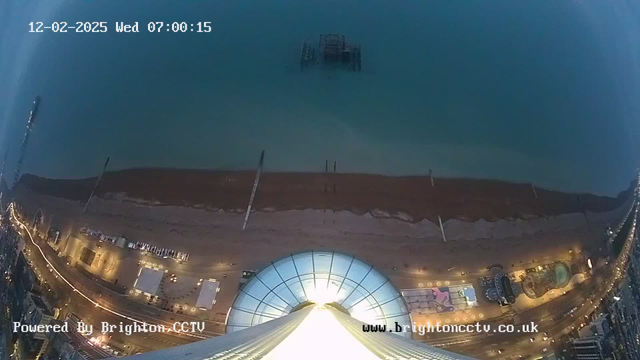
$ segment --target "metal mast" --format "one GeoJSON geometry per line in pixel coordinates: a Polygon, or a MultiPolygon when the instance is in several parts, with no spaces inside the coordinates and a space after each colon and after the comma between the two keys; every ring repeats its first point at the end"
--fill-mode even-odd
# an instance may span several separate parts
{"type": "Polygon", "coordinates": [[[21,173],[21,169],[24,159],[28,142],[33,126],[40,101],[40,96],[36,96],[35,100],[33,102],[32,109],[29,115],[26,132],[23,140],[18,161],[16,167],[14,180],[12,186],[15,188],[20,178],[21,173]]]}

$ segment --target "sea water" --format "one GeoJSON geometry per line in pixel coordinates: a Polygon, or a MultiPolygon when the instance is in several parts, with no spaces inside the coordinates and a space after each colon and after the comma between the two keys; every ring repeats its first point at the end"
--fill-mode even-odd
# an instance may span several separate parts
{"type": "Polygon", "coordinates": [[[265,171],[324,171],[326,159],[341,172],[383,173],[392,175],[425,174],[503,179],[563,190],[613,194],[627,187],[638,164],[640,9],[630,0],[594,1],[382,1],[328,0],[166,1],[25,1],[9,0],[0,5],[0,124],[3,135],[0,152],[9,145],[8,170],[15,166],[33,97],[43,97],[22,172],[55,178],[97,176],[107,156],[111,156],[110,169],[149,166],[215,169],[255,169],[262,149],[266,151],[265,171]],[[317,69],[301,72],[298,60],[303,39],[316,44],[320,34],[337,33],[362,46],[362,73],[317,69]],[[103,33],[29,32],[29,22],[67,22],[106,21],[109,30],[103,33]],[[149,22],[197,24],[210,21],[211,33],[148,32],[149,22]],[[140,33],[115,33],[115,22],[139,23],[140,33]]]}

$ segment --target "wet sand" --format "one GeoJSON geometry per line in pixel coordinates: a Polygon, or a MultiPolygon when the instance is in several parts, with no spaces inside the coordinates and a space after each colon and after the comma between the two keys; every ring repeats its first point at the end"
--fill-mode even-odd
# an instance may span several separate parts
{"type": "MultiPolygon", "coordinates": [[[[363,174],[323,173],[263,173],[253,206],[257,210],[277,211],[298,210],[348,211],[357,215],[370,214],[374,217],[393,218],[415,224],[425,219],[437,223],[439,214],[443,221],[454,219],[473,221],[483,219],[487,221],[527,219],[588,211],[595,213],[606,212],[620,207],[631,194],[631,189],[624,190],[616,197],[569,193],[537,188],[529,184],[510,183],[494,180],[433,178],[433,186],[429,176],[415,176],[397,177],[363,174]]],[[[96,193],[99,198],[150,205],[193,207],[206,210],[223,210],[227,212],[241,212],[246,209],[255,177],[254,171],[220,171],[161,169],[132,169],[106,173],[96,193]]],[[[41,194],[82,202],[86,201],[97,178],[77,180],[53,180],[25,174],[19,183],[41,194]]]]}

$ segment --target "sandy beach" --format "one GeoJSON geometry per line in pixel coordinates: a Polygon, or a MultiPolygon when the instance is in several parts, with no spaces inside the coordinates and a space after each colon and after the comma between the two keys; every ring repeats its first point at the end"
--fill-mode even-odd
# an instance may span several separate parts
{"type": "Polygon", "coordinates": [[[382,268],[421,269],[446,269],[451,264],[473,270],[496,263],[522,263],[553,256],[573,248],[596,252],[602,246],[604,227],[619,222],[630,209],[631,201],[626,191],[616,198],[570,194],[538,189],[536,198],[530,185],[512,184],[496,181],[435,179],[433,188],[428,177],[396,178],[370,175],[320,174],[263,174],[247,231],[241,231],[254,174],[249,172],[229,173],[165,170],[132,170],[107,174],[87,213],[82,216],[83,196],[89,193],[94,180],[47,180],[26,176],[17,198],[28,214],[43,208],[46,224],[63,230],[63,237],[77,235],[78,228],[85,226],[124,236],[133,241],[141,241],[191,253],[190,265],[208,266],[214,262],[234,262],[254,268],[292,252],[314,249],[327,249],[353,254],[382,268]],[[437,218],[439,211],[442,215],[446,243],[442,236],[437,218]],[[332,192],[324,193],[324,184],[328,185],[332,192]]]}
{"type": "MultiPolygon", "coordinates": [[[[629,196],[630,190],[623,191],[616,198],[586,194],[575,194],[537,188],[529,184],[521,184],[490,180],[433,178],[433,186],[429,176],[396,177],[364,174],[318,173],[263,173],[253,206],[254,210],[273,211],[299,210],[348,211],[357,215],[369,214],[377,218],[393,218],[411,223],[418,223],[423,220],[438,221],[438,214],[445,221],[451,219],[474,221],[481,219],[488,221],[527,219],[588,211],[598,213],[617,209],[629,196]]],[[[242,170],[237,172],[166,169],[132,169],[106,173],[96,193],[99,198],[150,205],[183,206],[212,211],[241,212],[246,210],[256,173],[242,170]]],[[[41,194],[82,202],[86,201],[97,178],[77,180],[53,180],[25,174],[19,183],[41,194]]]]}

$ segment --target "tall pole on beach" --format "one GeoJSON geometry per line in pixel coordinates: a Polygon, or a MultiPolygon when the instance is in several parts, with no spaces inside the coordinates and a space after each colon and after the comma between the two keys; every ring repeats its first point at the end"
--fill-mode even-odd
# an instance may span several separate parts
{"type": "Polygon", "coordinates": [[[102,171],[87,201],[83,210],[83,214],[85,214],[87,210],[91,200],[94,195],[97,188],[103,176],[106,171],[110,158],[108,156],[105,163],[102,171]]]}
{"type": "Polygon", "coordinates": [[[249,218],[252,206],[252,203],[254,199],[258,186],[263,165],[265,152],[264,149],[261,153],[259,164],[251,194],[248,206],[243,225],[242,229],[245,230],[248,223],[249,218]]]}

